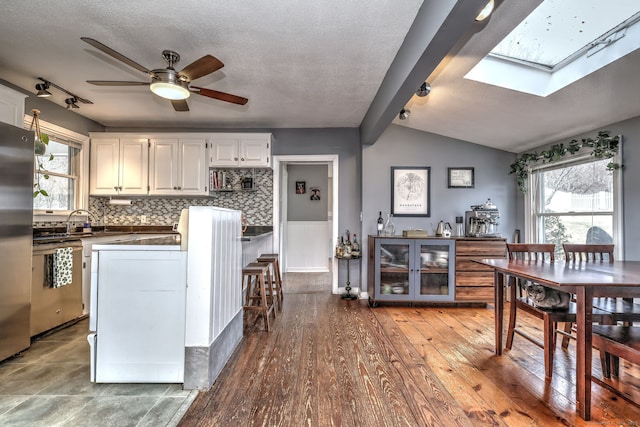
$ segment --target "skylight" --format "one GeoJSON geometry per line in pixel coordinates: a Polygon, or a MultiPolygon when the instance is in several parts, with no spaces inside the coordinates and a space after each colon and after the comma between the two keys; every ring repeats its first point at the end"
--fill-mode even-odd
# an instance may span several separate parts
{"type": "Polygon", "coordinates": [[[546,96],[574,82],[640,47],[640,0],[618,0],[611,2],[600,0],[544,0],[541,4],[464,77],[540,96],[546,96]]]}

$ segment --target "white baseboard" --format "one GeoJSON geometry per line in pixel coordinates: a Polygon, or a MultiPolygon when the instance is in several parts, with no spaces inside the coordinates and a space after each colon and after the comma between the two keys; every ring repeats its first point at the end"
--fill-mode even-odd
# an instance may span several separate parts
{"type": "Polygon", "coordinates": [[[327,268],[305,267],[296,267],[292,268],[287,268],[287,273],[327,273],[331,271],[327,268]]]}

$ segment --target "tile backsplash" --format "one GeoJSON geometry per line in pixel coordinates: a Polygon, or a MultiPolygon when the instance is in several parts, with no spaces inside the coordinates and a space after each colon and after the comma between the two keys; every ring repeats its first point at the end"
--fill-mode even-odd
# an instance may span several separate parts
{"type": "Polygon", "coordinates": [[[209,197],[192,197],[188,198],[152,196],[144,197],[122,197],[132,201],[131,205],[109,205],[109,197],[90,196],[89,201],[89,210],[94,213],[101,225],[172,225],[178,222],[181,210],[190,206],[213,206],[241,210],[245,216],[248,224],[259,226],[271,226],[273,213],[273,171],[269,169],[255,169],[255,190],[241,190],[241,181],[247,170],[228,169],[228,177],[235,191],[229,192],[215,192],[209,197]],[[142,223],[141,216],[145,217],[146,222],[142,223]]]}

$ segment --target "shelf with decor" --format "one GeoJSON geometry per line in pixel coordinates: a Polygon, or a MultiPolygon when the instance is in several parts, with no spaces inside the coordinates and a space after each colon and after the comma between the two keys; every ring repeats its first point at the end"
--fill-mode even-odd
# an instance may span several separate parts
{"type": "Polygon", "coordinates": [[[210,191],[213,193],[247,191],[256,191],[256,172],[254,168],[235,168],[231,169],[223,168],[209,168],[209,179],[210,191]]]}

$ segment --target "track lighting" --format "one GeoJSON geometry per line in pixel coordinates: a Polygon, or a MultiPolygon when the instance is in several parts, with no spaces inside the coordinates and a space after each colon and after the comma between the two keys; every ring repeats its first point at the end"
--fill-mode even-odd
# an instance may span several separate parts
{"type": "Polygon", "coordinates": [[[45,82],[46,83],[37,83],[35,87],[38,92],[37,92],[36,96],[39,97],[43,98],[52,96],[52,94],[46,89],[49,89],[49,84],[45,82]]]}
{"type": "Polygon", "coordinates": [[[431,87],[429,83],[425,82],[423,82],[419,89],[416,91],[416,95],[420,97],[424,97],[428,95],[430,93],[431,89],[431,87]]]}
{"type": "Polygon", "coordinates": [[[67,105],[67,109],[72,108],[79,108],[77,102],[79,101],[85,104],[94,104],[91,101],[76,95],[61,87],[41,77],[36,78],[42,82],[36,85],[37,97],[49,97],[53,95],[46,89],[53,87],[65,93],[71,97],[64,100],[67,105]]]}
{"type": "Polygon", "coordinates": [[[403,108],[400,112],[399,115],[399,119],[402,120],[408,119],[410,117],[411,111],[403,108]]]}
{"type": "Polygon", "coordinates": [[[80,107],[77,104],[78,99],[75,98],[75,97],[65,98],[65,102],[67,105],[67,109],[76,109],[80,107]]]}

